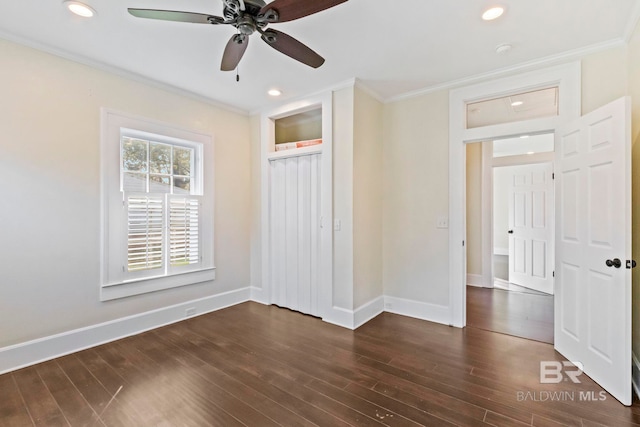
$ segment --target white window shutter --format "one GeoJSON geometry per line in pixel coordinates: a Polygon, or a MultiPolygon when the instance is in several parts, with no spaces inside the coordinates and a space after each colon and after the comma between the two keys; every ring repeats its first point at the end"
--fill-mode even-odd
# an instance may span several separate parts
{"type": "Polygon", "coordinates": [[[127,268],[128,272],[159,269],[163,268],[164,212],[164,198],[160,196],[131,196],[127,196],[127,268]]]}
{"type": "Polygon", "coordinates": [[[169,261],[171,266],[174,267],[197,264],[200,262],[200,200],[196,197],[169,197],[169,261]]]}

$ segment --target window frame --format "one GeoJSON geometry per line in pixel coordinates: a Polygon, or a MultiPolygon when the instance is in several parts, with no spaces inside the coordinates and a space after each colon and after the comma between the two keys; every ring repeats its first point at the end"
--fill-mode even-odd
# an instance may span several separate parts
{"type": "MultiPolygon", "coordinates": [[[[165,123],[104,108],[101,111],[101,227],[100,300],[104,301],[215,280],[214,249],[214,178],[213,136],[182,128],[165,123]],[[194,149],[194,167],[196,171],[193,178],[191,194],[173,194],[165,195],[165,208],[168,212],[170,198],[184,198],[199,199],[199,251],[202,259],[198,263],[179,267],[164,264],[162,271],[154,270],[147,270],[148,274],[127,271],[127,195],[140,195],[144,193],[125,192],[121,185],[122,176],[121,145],[123,136],[139,138],[149,141],[187,147],[194,149]]],[[[167,260],[169,248],[168,244],[164,249],[167,260]]],[[[145,193],[150,196],[157,193],[145,193]]]]}

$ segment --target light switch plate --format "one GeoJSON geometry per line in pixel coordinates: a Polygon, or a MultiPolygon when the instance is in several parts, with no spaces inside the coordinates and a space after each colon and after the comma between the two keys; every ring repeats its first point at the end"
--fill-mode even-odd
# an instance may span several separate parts
{"type": "Polygon", "coordinates": [[[444,216],[440,216],[437,220],[437,228],[442,229],[447,229],[448,227],[448,217],[444,216]]]}

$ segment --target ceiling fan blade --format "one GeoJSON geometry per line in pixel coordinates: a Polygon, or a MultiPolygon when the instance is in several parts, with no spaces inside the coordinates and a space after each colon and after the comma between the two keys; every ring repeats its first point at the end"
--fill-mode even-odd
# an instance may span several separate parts
{"type": "Polygon", "coordinates": [[[325,61],[321,56],[304,44],[290,36],[282,32],[272,29],[270,29],[263,32],[262,39],[273,48],[290,57],[311,67],[316,68],[320,67],[325,61]]]}
{"type": "Polygon", "coordinates": [[[243,56],[248,46],[249,40],[248,36],[241,34],[234,34],[226,45],[221,64],[221,71],[232,71],[236,68],[243,56]]]}
{"type": "Polygon", "coordinates": [[[274,1],[264,6],[259,13],[261,15],[269,16],[268,10],[271,10],[277,12],[277,17],[273,17],[267,21],[272,22],[285,22],[290,21],[314,14],[338,5],[349,0],[274,0],[274,1]]]}
{"type": "Polygon", "coordinates": [[[174,11],[147,9],[142,9],[128,8],[128,12],[135,17],[160,20],[182,22],[209,24],[221,24],[225,22],[224,18],[212,15],[198,13],[174,11]]]}

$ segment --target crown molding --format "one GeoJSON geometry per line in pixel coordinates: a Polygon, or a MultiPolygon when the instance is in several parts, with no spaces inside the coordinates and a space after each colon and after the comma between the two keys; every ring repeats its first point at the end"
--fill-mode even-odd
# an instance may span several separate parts
{"type": "Polygon", "coordinates": [[[534,60],[521,63],[508,67],[459,79],[428,87],[396,96],[390,97],[385,100],[385,104],[392,103],[413,98],[440,91],[477,83],[510,74],[526,71],[576,60],[588,55],[615,48],[621,47],[627,45],[624,39],[620,38],[576,49],[534,60]]]}
{"type": "Polygon", "coordinates": [[[640,21],[640,2],[636,2],[636,3],[632,12],[630,15],[629,20],[625,29],[624,37],[625,43],[629,43],[640,21]]]}

